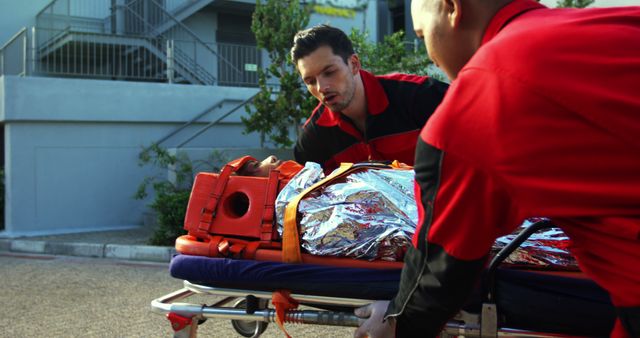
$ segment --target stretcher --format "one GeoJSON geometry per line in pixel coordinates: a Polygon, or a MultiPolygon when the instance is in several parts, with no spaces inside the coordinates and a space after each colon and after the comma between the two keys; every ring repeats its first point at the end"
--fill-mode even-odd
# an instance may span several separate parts
{"type": "MultiPolygon", "coordinates": [[[[166,315],[170,322],[176,337],[196,337],[198,325],[208,318],[228,319],[238,334],[245,337],[260,337],[269,323],[308,324],[358,327],[358,319],[353,313],[353,309],[378,300],[388,300],[396,293],[400,277],[400,269],[375,269],[306,264],[289,264],[280,262],[207,257],[177,254],[171,261],[170,272],[173,277],[184,280],[184,288],[153,300],[151,306],[153,312],[166,315]],[[272,306],[283,292],[291,300],[306,306],[309,310],[272,306]],[[212,305],[185,302],[193,295],[215,296],[224,298],[212,305]]],[[[502,267],[501,263],[532,234],[550,225],[542,221],[529,226],[493,257],[474,295],[458,314],[444,326],[441,337],[459,336],[470,337],[607,337],[615,322],[615,311],[606,292],[579,272],[571,271],[526,270],[502,267]]]]}

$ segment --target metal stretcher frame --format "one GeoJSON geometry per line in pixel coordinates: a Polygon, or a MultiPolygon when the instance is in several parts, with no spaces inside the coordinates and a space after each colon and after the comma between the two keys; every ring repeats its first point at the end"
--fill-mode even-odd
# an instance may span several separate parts
{"type": "MultiPolygon", "coordinates": [[[[222,288],[192,283],[184,280],[184,288],[151,301],[152,312],[168,315],[175,332],[175,337],[196,337],[198,323],[207,318],[229,319],[238,333],[247,337],[258,337],[265,330],[268,323],[275,322],[276,311],[267,305],[272,296],[271,291],[263,291],[222,288]],[[178,302],[196,294],[201,294],[226,297],[213,305],[185,303],[178,302]],[[234,307],[223,306],[237,299],[234,307]]],[[[479,314],[461,311],[444,327],[440,337],[458,336],[475,337],[584,337],[586,336],[534,331],[507,327],[499,327],[498,309],[496,305],[496,277],[499,264],[505,259],[531,235],[537,231],[549,227],[548,223],[543,221],[534,224],[523,231],[494,257],[487,270],[488,276],[486,290],[479,314]]],[[[325,325],[353,327],[358,327],[358,318],[352,312],[336,311],[330,308],[356,308],[373,302],[373,300],[300,294],[291,294],[292,298],[302,304],[319,310],[288,310],[285,315],[285,323],[325,325]]]]}

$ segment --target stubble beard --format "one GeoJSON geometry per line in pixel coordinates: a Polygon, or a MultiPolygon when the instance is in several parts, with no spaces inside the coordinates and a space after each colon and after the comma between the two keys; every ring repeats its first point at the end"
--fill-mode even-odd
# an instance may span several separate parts
{"type": "Polygon", "coordinates": [[[344,99],[341,101],[333,104],[329,104],[325,103],[325,105],[329,107],[333,112],[341,112],[350,105],[353,100],[355,93],[355,82],[353,78],[344,93],[340,94],[344,99]]]}

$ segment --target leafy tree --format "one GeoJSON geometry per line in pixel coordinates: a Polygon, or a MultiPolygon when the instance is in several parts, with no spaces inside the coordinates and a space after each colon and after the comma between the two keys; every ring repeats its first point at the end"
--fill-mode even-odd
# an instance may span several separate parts
{"type": "Polygon", "coordinates": [[[398,72],[413,74],[434,76],[440,78],[438,74],[433,72],[429,66],[432,62],[427,56],[424,44],[421,43],[416,46],[412,44],[408,45],[404,38],[404,31],[399,31],[384,37],[383,41],[379,43],[375,43],[368,41],[368,32],[361,32],[356,29],[352,29],[349,36],[354,45],[354,50],[358,55],[364,68],[369,71],[377,75],[398,72]]]}
{"type": "Polygon", "coordinates": [[[594,3],[595,0],[558,0],[556,4],[556,7],[561,8],[584,8],[594,3]]]}
{"type": "Polygon", "coordinates": [[[246,106],[249,117],[241,119],[245,125],[245,132],[260,132],[262,145],[267,138],[277,146],[284,147],[292,146],[293,142],[289,137],[289,133],[292,126],[297,127],[313,108],[314,104],[309,95],[302,87],[297,73],[290,60],[289,52],[295,33],[307,26],[310,16],[310,7],[302,4],[297,0],[258,0],[253,14],[252,29],[255,35],[258,47],[264,49],[268,52],[271,63],[266,69],[258,68],[259,86],[260,90],[252,103],[252,107],[246,106]],[[279,89],[269,83],[272,79],[279,80],[279,89]]]}
{"type": "MultiPolygon", "coordinates": [[[[290,147],[294,142],[288,137],[291,126],[298,127],[301,121],[306,118],[317,104],[316,100],[309,94],[300,81],[298,73],[291,63],[289,52],[295,33],[308,25],[311,7],[302,5],[296,0],[267,0],[263,2],[258,0],[253,17],[252,27],[258,46],[267,50],[272,63],[268,68],[258,70],[260,91],[254,99],[251,106],[246,108],[250,117],[242,119],[245,126],[245,132],[260,132],[262,144],[266,139],[281,147],[290,147]],[[269,80],[278,79],[280,83],[280,89],[276,90],[269,80]]],[[[432,62],[426,56],[424,45],[407,45],[403,32],[397,32],[385,37],[381,43],[370,42],[367,34],[354,29],[350,34],[356,53],[358,53],[364,68],[376,74],[399,72],[433,76],[440,79],[444,79],[443,75],[433,71],[429,66],[432,62]]]]}

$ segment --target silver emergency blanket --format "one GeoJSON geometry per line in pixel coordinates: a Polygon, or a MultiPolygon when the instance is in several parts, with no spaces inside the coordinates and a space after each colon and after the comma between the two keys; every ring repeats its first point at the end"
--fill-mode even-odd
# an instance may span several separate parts
{"type": "MultiPolygon", "coordinates": [[[[573,270],[579,270],[577,262],[568,249],[570,240],[566,234],[559,228],[552,228],[539,231],[533,234],[514,251],[503,263],[508,265],[532,267],[548,269],[573,270]]],[[[545,218],[532,218],[527,220],[517,229],[510,235],[500,237],[493,243],[492,252],[496,253],[508,244],[522,231],[535,222],[543,220],[545,218]]]]}
{"type": "MultiPolygon", "coordinates": [[[[327,256],[361,258],[371,260],[401,261],[415,231],[417,219],[417,209],[413,190],[415,173],[411,170],[365,169],[349,175],[343,180],[317,190],[309,195],[300,202],[298,211],[301,216],[299,224],[302,247],[311,254],[327,256]]],[[[578,270],[577,262],[568,250],[569,238],[558,228],[550,228],[535,233],[510,255],[503,263],[510,265],[540,268],[578,270]]],[[[285,186],[276,199],[276,214],[279,232],[282,236],[284,213],[287,202],[324,177],[322,169],[317,163],[308,162],[302,170],[285,186]]],[[[543,218],[532,218],[527,220],[510,235],[500,237],[493,243],[492,252],[496,253],[513,240],[515,236],[532,223],[543,218]]]]}
{"type": "MultiPolygon", "coordinates": [[[[415,231],[417,216],[417,208],[413,194],[414,178],[414,170],[372,169],[362,169],[354,172],[330,185],[323,187],[311,193],[301,201],[298,208],[300,224],[301,246],[313,255],[359,258],[371,260],[401,261],[415,231]]],[[[285,186],[276,199],[276,214],[279,232],[282,236],[285,207],[291,199],[324,177],[322,169],[317,163],[307,162],[304,168],[285,186]]]]}

